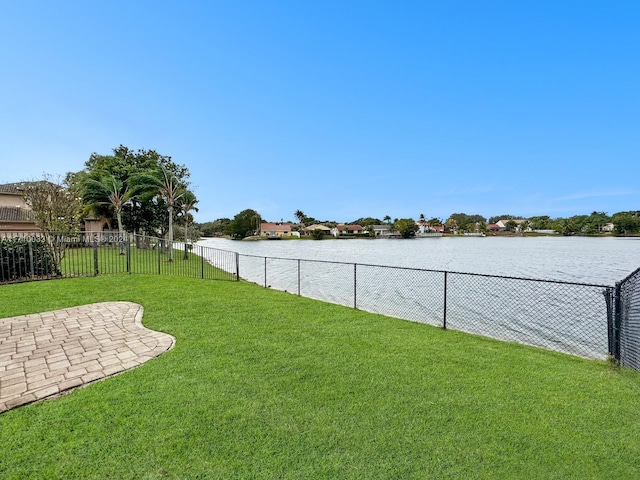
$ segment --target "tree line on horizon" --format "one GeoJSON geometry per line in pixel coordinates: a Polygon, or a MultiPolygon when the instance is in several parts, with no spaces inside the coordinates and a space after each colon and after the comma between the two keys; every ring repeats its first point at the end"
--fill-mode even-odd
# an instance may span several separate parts
{"type": "MultiPolygon", "coordinates": [[[[488,225],[503,221],[507,231],[524,231],[528,230],[553,231],[563,235],[572,235],[576,234],[593,235],[603,233],[606,225],[613,224],[615,235],[632,235],[640,233],[640,211],[621,211],[610,216],[605,212],[593,212],[589,215],[579,215],[553,218],[545,215],[528,217],[518,217],[511,214],[498,215],[487,218],[478,214],[453,213],[445,220],[435,217],[427,219],[424,214],[420,215],[418,221],[435,227],[444,225],[447,231],[460,233],[477,231],[488,232],[488,225]]],[[[227,235],[238,238],[242,238],[255,234],[259,229],[259,224],[264,221],[258,212],[252,209],[245,209],[233,218],[220,218],[213,221],[194,224],[203,236],[209,237],[227,235]]],[[[392,219],[388,214],[381,219],[374,217],[362,217],[349,222],[337,222],[333,220],[320,220],[304,214],[300,209],[293,213],[299,227],[319,224],[331,227],[341,224],[359,225],[367,229],[375,225],[390,225],[403,236],[413,236],[417,229],[417,222],[412,218],[392,219]]],[[[296,223],[291,221],[281,221],[272,223],[296,223]]]]}
{"type": "MultiPolygon", "coordinates": [[[[220,218],[211,222],[196,223],[191,212],[197,210],[198,200],[190,187],[190,172],[186,166],[175,163],[170,156],[161,155],[154,150],[133,150],[121,144],[108,155],[92,153],[80,172],[68,172],[62,181],[53,182],[51,175],[44,174],[44,181],[31,183],[25,194],[25,199],[34,212],[38,226],[44,231],[66,231],[79,230],[83,220],[93,217],[112,230],[117,228],[120,233],[126,232],[166,237],[171,241],[225,235],[241,239],[258,231],[263,220],[260,214],[252,209],[246,209],[231,218],[220,218]],[[174,233],[173,225],[184,227],[174,233]]],[[[487,226],[500,220],[506,221],[507,230],[551,230],[565,235],[602,233],[604,225],[613,223],[616,235],[640,234],[640,211],[622,211],[609,216],[606,212],[593,212],[589,215],[577,215],[570,217],[533,216],[526,219],[509,214],[487,217],[477,214],[453,213],[445,220],[436,217],[428,218],[420,214],[418,221],[432,226],[444,225],[447,231],[458,232],[487,231],[487,226]]],[[[393,219],[387,214],[381,219],[374,217],[362,217],[344,224],[357,224],[368,230],[374,225],[387,224],[406,238],[416,233],[416,221],[412,218],[393,219]]],[[[317,224],[333,227],[342,222],[316,219],[297,209],[293,214],[297,221],[297,228],[317,224]]]]}

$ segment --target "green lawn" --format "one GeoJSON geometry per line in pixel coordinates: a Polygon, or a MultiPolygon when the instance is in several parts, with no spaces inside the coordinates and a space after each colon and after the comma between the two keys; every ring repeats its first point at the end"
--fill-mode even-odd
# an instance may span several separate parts
{"type": "Polygon", "coordinates": [[[0,479],[52,478],[109,479],[199,478],[246,479],[422,478],[623,479],[640,478],[640,374],[599,362],[434,328],[307,299],[245,283],[145,275],[112,275],[0,286],[0,318],[101,301],[126,300],[143,304],[145,326],[172,334],[178,340],[174,349],[138,368],[54,400],[29,405],[0,415],[0,479]]]}

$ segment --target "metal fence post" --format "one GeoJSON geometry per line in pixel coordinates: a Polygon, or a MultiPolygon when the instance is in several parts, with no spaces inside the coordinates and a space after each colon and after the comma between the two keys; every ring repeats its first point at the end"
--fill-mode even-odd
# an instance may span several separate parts
{"type": "Polygon", "coordinates": [[[264,257],[264,287],[267,288],[267,257],[264,257]]]}
{"type": "Polygon", "coordinates": [[[130,240],[129,236],[125,234],[126,242],[126,251],[125,249],[126,257],[126,265],[127,273],[131,274],[131,247],[130,240]]]}
{"type": "Polygon", "coordinates": [[[94,276],[96,276],[99,274],[98,261],[98,247],[97,236],[93,236],[93,250],[94,270],[94,276]]]}
{"type": "Polygon", "coordinates": [[[445,329],[446,331],[447,325],[447,282],[448,276],[446,270],[444,273],[444,298],[443,319],[443,329],[445,329]]]}
{"type": "Polygon", "coordinates": [[[354,288],[353,292],[354,300],[354,309],[357,309],[357,264],[354,263],[354,288]]]}
{"type": "Polygon", "coordinates": [[[28,242],[29,256],[30,266],[30,270],[31,278],[33,279],[35,275],[34,263],[32,246],[32,242],[30,239],[28,242]]]}
{"type": "Polygon", "coordinates": [[[204,247],[200,245],[201,266],[201,278],[204,279],[204,247]]]}
{"type": "Polygon", "coordinates": [[[240,269],[239,253],[237,252],[235,253],[236,267],[236,281],[240,281],[240,276],[239,267],[240,269]]]}
{"type": "Polygon", "coordinates": [[[620,346],[621,348],[620,330],[622,318],[622,312],[621,289],[622,283],[617,281],[615,286],[614,307],[614,324],[612,329],[613,339],[613,356],[616,361],[620,362],[621,358],[620,357],[620,346]]]}
{"type": "Polygon", "coordinates": [[[157,245],[158,253],[158,273],[160,276],[161,272],[161,251],[163,248],[163,241],[162,239],[158,239],[157,245]]]}
{"type": "Polygon", "coordinates": [[[300,259],[298,259],[297,262],[297,272],[298,280],[297,284],[298,290],[298,296],[302,295],[301,294],[301,278],[300,259]]]}

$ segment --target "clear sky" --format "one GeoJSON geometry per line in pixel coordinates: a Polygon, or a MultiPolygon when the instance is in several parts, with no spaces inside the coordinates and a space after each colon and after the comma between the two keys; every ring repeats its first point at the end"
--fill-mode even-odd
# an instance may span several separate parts
{"type": "Polygon", "coordinates": [[[600,211],[640,210],[640,1],[544,0],[529,1],[395,0],[56,1],[0,0],[0,184],[81,170],[92,152],[107,154],[121,143],[132,149],[153,149],[190,168],[194,190],[200,201],[196,221],[205,222],[253,208],[269,221],[293,220],[296,209],[322,220],[351,221],[360,217],[447,217],[450,213],[570,216],[600,211]]]}

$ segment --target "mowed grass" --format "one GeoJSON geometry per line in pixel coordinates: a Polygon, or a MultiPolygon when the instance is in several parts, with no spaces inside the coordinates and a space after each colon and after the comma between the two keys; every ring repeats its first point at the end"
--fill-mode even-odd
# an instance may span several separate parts
{"type": "Polygon", "coordinates": [[[176,336],[176,348],[140,367],[58,398],[15,409],[0,415],[0,478],[192,479],[199,478],[241,479],[486,478],[552,479],[640,478],[640,374],[608,364],[440,329],[324,303],[244,283],[144,275],[112,275],[0,286],[0,318],[102,301],[127,300],[144,305],[144,325],[176,336]]]}

